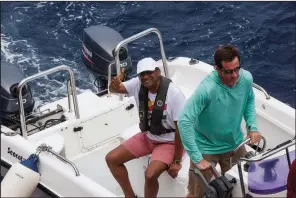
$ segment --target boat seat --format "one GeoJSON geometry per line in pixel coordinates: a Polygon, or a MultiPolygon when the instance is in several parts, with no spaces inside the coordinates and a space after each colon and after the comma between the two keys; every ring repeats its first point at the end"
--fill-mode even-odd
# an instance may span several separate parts
{"type": "MultiPolygon", "coordinates": [[[[183,185],[187,185],[188,179],[188,172],[190,164],[190,159],[187,153],[186,152],[183,156],[182,161],[182,169],[179,171],[178,176],[174,181],[175,181],[183,185]]],[[[126,129],[121,135],[122,140],[124,141],[128,139],[134,135],[140,132],[140,129],[138,124],[136,124],[126,129]]],[[[145,158],[144,161],[145,164],[142,165],[146,168],[147,168],[150,162],[151,154],[146,156],[146,160],[145,158]]],[[[221,172],[221,169],[219,165],[217,165],[216,168],[218,172],[221,172]]],[[[168,178],[172,178],[170,177],[165,177],[168,178]]]]}
{"type": "MultiPolygon", "coordinates": [[[[255,194],[262,195],[266,195],[278,193],[282,191],[286,190],[288,171],[289,173],[289,167],[286,153],[278,157],[257,162],[252,162],[248,170],[248,187],[249,191],[255,194]]],[[[291,163],[295,158],[295,150],[289,152],[291,163]]]]}
{"type": "MultiPolygon", "coordinates": [[[[183,156],[182,161],[182,168],[179,172],[177,178],[174,179],[169,176],[167,172],[165,172],[160,176],[160,180],[162,180],[165,184],[178,189],[182,189],[186,188],[188,181],[188,172],[190,164],[190,159],[186,152],[183,156]]],[[[126,129],[121,135],[122,140],[124,141],[128,139],[134,135],[140,132],[139,124],[136,124],[126,129]]],[[[150,162],[151,154],[144,157],[143,158],[143,167],[145,170],[148,166],[150,162]]]]}
{"type": "MultiPolygon", "coordinates": [[[[169,176],[167,172],[164,172],[159,178],[159,182],[160,186],[159,191],[160,194],[167,195],[167,192],[166,192],[162,190],[168,187],[172,188],[170,193],[175,195],[178,196],[185,196],[188,182],[188,172],[190,165],[190,159],[187,153],[185,153],[182,159],[182,167],[178,174],[178,176],[174,179],[169,176]],[[183,192],[184,190],[185,188],[185,192],[183,192]]],[[[138,123],[126,129],[121,135],[122,140],[124,141],[128,139],[139,132],[140,131],[138,123]]],[[[149,166],[151,154],[146,156],[144,156],[141,160],[141,166],[143,166],[144,170],[149,166]]],[[[245,145],[247,152],[252,151],[254,151],[254,149],[247,145],[245,145]]],[[[221,168],[219,164],[216,165],[216,169],[220,174],[221,172],[221,168]]]]}

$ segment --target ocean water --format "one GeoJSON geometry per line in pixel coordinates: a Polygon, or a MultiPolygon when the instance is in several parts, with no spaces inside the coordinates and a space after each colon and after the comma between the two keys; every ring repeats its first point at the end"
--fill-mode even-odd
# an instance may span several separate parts
{"type": "MultiPolygon", "coordinates": [[[[237,46],[241,53],[241,66],[253,73],[254,82],[265,88],[268,94],[295,108],[295,98],[296,88],[295,84],[296,36],[296,2],[1,2],[1,63],[5,62],[19,67],[26,76],[32,75],[58,65],[65,64],[73,68],[76,78],[76,85],[79,93],[87,89],[97,91],[93,83],[93,78],[84,66],[81,57],[81,42],[83,29],[92,25],[103,25],[113,28],[126,38],[152,27],[158,28],[162,34],[167,58],[181,56],[196,58],[213,65],[213,55],[217,46],[223,44],[232,44],[237,46]]],[[[67,74],[59,73],[31,82],[33,93],[39,105],[53,101],[66,96],[66,86],[67,74]]],[[[135,67],[137,61],[144,57],[150,56],[156,59],[161,58],[156,36],[151,35],[128,45],[129,50],[135,67]]]]}

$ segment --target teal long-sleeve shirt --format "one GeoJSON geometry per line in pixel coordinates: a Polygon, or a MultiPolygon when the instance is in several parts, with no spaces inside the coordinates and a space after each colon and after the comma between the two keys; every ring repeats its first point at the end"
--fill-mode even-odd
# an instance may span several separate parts
{"type": "Polygon", "coordinates": [[[234,87],[230,88],[223,84],[222,83],[218,75],[217,71],[214,71],[201,81],[192,95],[187,101],[178,121],[178,125],[179,131],[184,148],[187,152],[193,162],[197,163],[203,159],[202,154],[219,154],[232,151],[243,141],[243,134],[241,129],[241,125],[243,116],[246,122],[247,131],[257,131],[256,114],[254,100],[254,93],[252,87],[253,79],[251,73],[241,68],[238,81],[234,87]]]}

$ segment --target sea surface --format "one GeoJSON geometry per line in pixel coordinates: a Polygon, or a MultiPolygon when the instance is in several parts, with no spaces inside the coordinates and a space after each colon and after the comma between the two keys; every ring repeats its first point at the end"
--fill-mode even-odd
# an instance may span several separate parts
{"type": "MultiPolygon", "coordinates": [[[[182,56],[195,58],[213,65],[213,55],[217,46],[223,44],[232,44],[237,46],[241,53],[241,66],[253,73],[254,82],[265,88],[267,92],[277,99],[295,108],[295,71],[296,49],[295,45],[296,35],[296,2],[1,2],[1,64],[4,62],[18,66],[25,75],[29,76],[56,66],[64,64],[73,68],[76,78],[76,85],[79,93],[89,89],[95,92],[96,88],[93,83],[94,79],[81,60],[81,42],[83,29],[93,25],[103,25],[113,28],[126,38],[152,27],[159,29],[162,34],[167,57],[173,57],[182,56]]],[[[39,106],[66,96],[66,86],[67,74],[59,73],[35,81],[30,84],[39,106]]],[[[160,58],[159,46],[155,34],[132,43],[128,45],[134,68],[138,60],[144,57],[150,56],[156,59],[160,58]]]]}

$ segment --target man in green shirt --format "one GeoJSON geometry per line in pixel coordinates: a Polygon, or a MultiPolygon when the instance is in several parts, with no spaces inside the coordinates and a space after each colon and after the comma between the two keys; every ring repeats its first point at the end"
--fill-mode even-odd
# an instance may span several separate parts
{"type": "MultiPolygon", "coordinates": [[[[178,124],[180,134],[183,145],[191,160],[190,168],[197,168],[201,170],[206,179],[210,179],[212,175],[210,168],[210,162],[219,163],[223,174],[231,168],[230,158],[233,154],[234,149],[243,141],[243,134],[241,128],[242,117],[245,118],[248,135],[251,139],[251,143],[255,143],[261,140],[261,136],[257,128],[255,107],[254,100],[254,93],[252,87],[253,79],[251,73],[240,68],[240,56],[238,50],[232,46],[221,46],[217,48],[214,56],[215,64],[215,70],[208,75],[205,79],[203,79],[187,102],[179,119],[178,124]]],[[[204,186],[201,179],[191,171],[189,170],[188,197],[204,197],[204,186]]],[[[236,154],[233,158],[234,164],[238,158],[243,156],[247,153],[243,147],[236,154]]]]}

